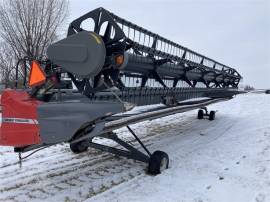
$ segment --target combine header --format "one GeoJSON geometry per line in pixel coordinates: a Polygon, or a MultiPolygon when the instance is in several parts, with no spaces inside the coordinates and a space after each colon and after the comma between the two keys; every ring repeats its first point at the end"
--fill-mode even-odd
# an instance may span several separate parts
{"type": "Polygon", "coordinates": [[[210,121],[215,118],[215,111],[208,113],[205,105],[229,99],[239,92],[237,88],[241,77],[236,70],[175,43],[119,17],[102,8],[98,8],[73,21],[69,26],[67,38],[50,45],[47,51],[47,58],[43,60],[24,58],[18,62],[17,75],[19,67],[24,67],[24,89],[18,89],[18,81],[15,89],[8,89],[3,92],[1,101],[2,111],[2,121],[0,133],[0,145],[13,146],[17,152],[35,151],[62,142],[68,142],[72,151],[76,153],[84,152],[90,147],[145,162],[149,164],[148,169],[150,174],[158,174],[164,169],[168,168],[169,158],[165,152],[158,151],[151,153],[143,144],[130,127],[131,124],[162,117],[177,113],[199,108],[198,116],[199,120],[208,115],[210,121]],[[126,126],[145,152],[141,151],[119,138],[113,131],[126,126]],[[125,149],[115,148],[99,144],[91,140],[97,136],[109,139],[114,141],[125,149]],[[123,113],[131,110],[135,106],[155,104],[163,103],[152,110],[133,113],[123,113]],[[68,80],[73,82],[74,89],[63,89],[68,80]],[[182,102],[189,99],[202,97],[209,99],[182,102]],[[83,26],[85,22],[91,22],[88,29],[83,26]]]}

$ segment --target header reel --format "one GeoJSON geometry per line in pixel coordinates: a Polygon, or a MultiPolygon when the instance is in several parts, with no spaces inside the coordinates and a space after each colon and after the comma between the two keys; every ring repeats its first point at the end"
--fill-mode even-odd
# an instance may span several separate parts
{"type": "MultiPolygon", "coordinates": [[[[80,92],[90,98],[97,93],[105,90],[109,88],[116,87],[120,92],[136,87],[143,88],[148,87],[153,89],[159,87],[163,88],[165,93],[181,86],[183,82],[191,88],[201,88],[203,84],[205,89],[221,89],[229,88],[236,89],[242,77],[234,68],[229,67],[164,38],[117,16],[102,8],[98,8],[73,21],[69,26],[67,38],[52,44],[47,51],[48,58],[47,63],[56,68],[57,75],[61,77],[61,73],[67,73],[80,92]],[[83,24],[87,21],[92,21],[93,26],[86,30],[83,24]]],[[[169,94],[175,94],[175,91],[169,94]]]]}
{"type": "Polygon", "coordinates": [[[195,88],[200,82],[207,88],[237,88],[239,82],[242,77],[236,70],[186,48],[119,17],[102,8],[98,8],[73,21],[69,26],[67,38],[50,46],[48,50],[48,56],[51,61],[66,70],[78,89],[86,95],[91,96],[92,94],[114,86],[121,90],[134,84],[123,82],[123,78],[128,78],[140,80],[136,87],[144,87],[149,85],[149,80],[153,80],[157,83],[153,87],[161,86],[164,88],[174,88],[178,86],[180,81],[184,81],[188,86],[195,88]],[[89,29],[82,26],[86,22],[93,22],[91,27],[89,23],[89,29]]]}

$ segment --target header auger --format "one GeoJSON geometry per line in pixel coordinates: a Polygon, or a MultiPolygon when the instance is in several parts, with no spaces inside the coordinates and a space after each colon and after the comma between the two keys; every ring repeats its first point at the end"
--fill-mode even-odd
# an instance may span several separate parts
{"type": "Polygon", "coordinates": [[[72,151],[78,153],[86,151],[89,146],[115,154],[149,163],[149,172],[156,175],[163,169],[168,168],[169,159],[166,153],[159,151],[152,153],[147,149],[133,131],[129,125],[146,120],[153,119],[198,108],[204,108],[206,113],[200,110],[198,116],[199,120],[208,115],[210,120],[214,120],[214,111],[208,113],[205,106],[212,103],[229,99],[239,92],[237,88],[242,76],[234,69],[184,47],[162,37],[117,16],[102,8],[98,8],[73,21],[68,28],[68,36],[64,39],[50,45],[47,51],[47,59],[37,59],[25,58],[19,61],[17,69],[23,64],[25,74],[23,83],[24,89],[5,90],[2,95],[1,103],[2,107],[2,121],[0,137],[0,145],[14,146],[16,152],[25,152],[46,147],[63,142],[69,143],[72,151]],[[145,151],[145,154],[117,137],[113,130],[126,126],[131,133],[145,151]],[[130,110],[136,105],[145,105],[163,103],[164,106],[134,114],[119,114],[130,110]],[[97,136],[110,139],[122,146],[125,150],[113,148],[95,143],[91,140],[97,136]],[[183,103],[179,101],[201,97],[208,97],[208,99],[183,103]],[[66,81],[72,81],[73,89],[66,89],[66,81]],[[89,28],[83,25],[88,22],[89,28]]]}

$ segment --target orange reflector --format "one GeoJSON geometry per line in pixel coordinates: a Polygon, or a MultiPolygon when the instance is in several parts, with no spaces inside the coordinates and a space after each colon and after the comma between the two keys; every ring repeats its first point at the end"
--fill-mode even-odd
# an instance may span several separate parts
{"type": "Polygon", "coordinates": [[[46,76],[43,70],[40,66],[40,65],[37,61],[33,61],[31,65],[31,68],[29,78],[29,86],[32,87],[37,86],[43,84],[46,80],[46,76]]]}
{"type": "Polygon", "coordinates": [[[124,62],[124,56],[122,55],[118,55],[117,57],[116,55],[115,61],[117,65],[122,65],[124,62]]]}

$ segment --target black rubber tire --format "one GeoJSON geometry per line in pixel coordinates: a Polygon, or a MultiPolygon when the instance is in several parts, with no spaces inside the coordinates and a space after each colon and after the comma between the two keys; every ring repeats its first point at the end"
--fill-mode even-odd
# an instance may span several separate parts
{"type": "Polygon", "coordinates": [[[89,140],[84,140],[82,141],[70,144],[70,148],[72,152],[77,154],[80,153],[87,151],[89,146],[89,140]]]}
{"type": "Polygon", "coordinates": [[[204,115],[204,111],[201,109],[199,110],[198,111],[198,119],[203,119],[204,115]]]}
{"type": "Polygon", "coordinates": [[[148,172],[150,174],[155,175],[160,174],[163,170],[168,169],[169,165],[169,158],[168,154],[162,151],[155,151],[150,157],[149,161],[148,172]]]}
{"type": "Polygon", "coordinates": [[[209,118],[210,122],[211,121],[215,119],[215,111],[210,111],[209,118]]]}

